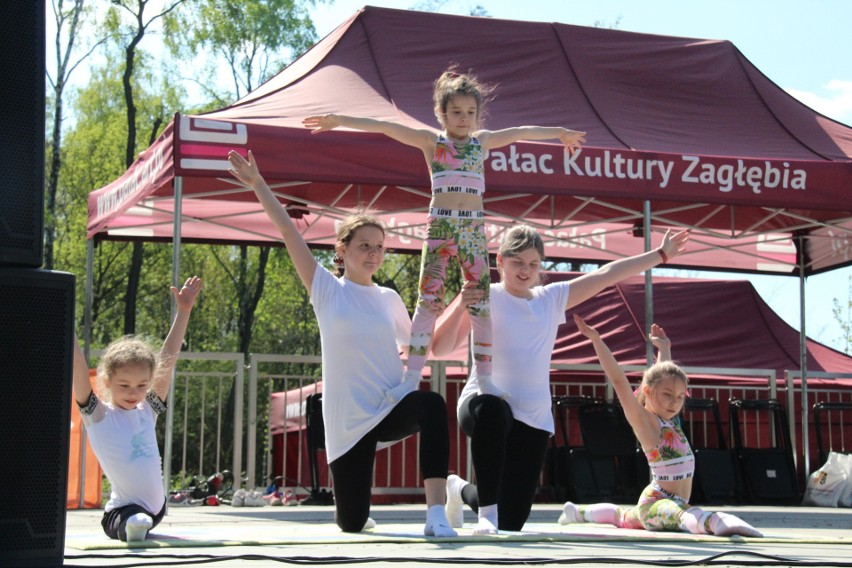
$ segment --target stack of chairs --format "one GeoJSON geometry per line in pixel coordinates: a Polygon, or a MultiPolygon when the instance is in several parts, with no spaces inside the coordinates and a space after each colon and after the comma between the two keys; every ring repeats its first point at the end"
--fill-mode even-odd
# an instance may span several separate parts
{"type": "Polygon", "coordinates": [[[777,505],[798,504],[801,500],[793,456],[793,450],[785,407],[777,399],[730,399],[729,404],[730,423],[733,441],[733,450],[738,462],[746,495],[751,503],[777,505]],[[745,418],[747,414],[753,417],[757,432],[762,434],[753,438],[763,438],[746,443],[744,433],[746,425],[745,418]]]}
{"type": "Polygon", "coordinates": [[[595,397],[554,397],[553,406],[556,420],[561,436],[561,445],[554,440],[548,460],[548,471],[552,494],[555,501],[570,500],[577,503],[608,502],[634,503],[649,480],[647,465],[632,431],[620,406],[595,397]],[[578,426],[581,434],[582,445],[571,445],[571,424],[578,426]]]}
{"type": "Polygon", "coordinates": [[[735,456],[728,447],[723,431],[718,401],[712,398],[700,399],[688,397],[684,406],[683,419],[683,427],[695,455],[696,465],[692,496],[689,501],[694,504],[736,504],[741,502],[741,485],[735,456]],[[704,426],[700,442],[698,424],[704,426]]]}

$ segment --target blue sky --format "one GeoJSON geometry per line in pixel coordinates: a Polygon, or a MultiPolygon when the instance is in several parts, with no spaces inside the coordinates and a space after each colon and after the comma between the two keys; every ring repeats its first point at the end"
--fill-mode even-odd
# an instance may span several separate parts
{"type": "MultiPolygon", "coordinates": [[[[746,57],[774,82],[809,106],[838,121],[852,126],[852,33],[849,28],[852,18],[852,1],[848,0],[683,0],[539,0],[528,2],[513,0],[446,0],[438,11],[445,13],[467,14],[474,5],[481,5],[492,17],[518,20],[549,21],[580,25],[601,25],[629,31],[732,41],[746,57]]],[[[849,303],[852,284],[852,267],[809,278],[806,282],[806,333],[810,337],[839,350],[848,350],[842,331],[832,314],[834,298],[845,306],[849,303]]],[[[785,276],[751,276],[722,273],[689,272],[695,276],[717,278],[749,278],[760,294],[786,322],[800,330],[799,279],[785,276]]],[[[317,6],[312,12],[314,23],[321,38],[364,5],[365,1],[335,0],[333,4],[317,6]]],[[[405,9],[418,5],[416,1],[374,1],[369,5],[405,9]]]]}

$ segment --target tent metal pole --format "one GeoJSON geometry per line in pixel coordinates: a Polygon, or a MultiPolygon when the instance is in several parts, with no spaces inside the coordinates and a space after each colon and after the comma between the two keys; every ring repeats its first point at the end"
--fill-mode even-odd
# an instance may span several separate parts
{"type": "MultiPolygon", "coordinates": [[[[645,332],[644,336],[646,339],[646,361],[648,366],[652,365],[654,361],[654,349],[652,344],[647,341],[654,318],[653,311],[652,269],[647,269],[644,274],[645,284],[645,332]]],[[[643,220],[644,252],[652,251],[651,216],[650,201],[646,200],[643,203],[643,220]]]]}
{"type": "MultiPolygon", "coordinates": [[[[800,358],[801,380],[801,413],[804,479],[807,480],[810,474],[809,467],[808,409],[807,370],[807,348],[805,298],[805,272],[804,239],[802,239],[800,248],[799,275],[800,307],[800,358]]],[[[794,400],[793,393],[790,393],[790,400],[794,400]]],[[[795,416],[792,421],[794,428],[795,416]]]]}
{"type": "MultiPolygon", "coordinates": [[[[173,446],[172,440],[174,421],[174,407],[176,364],[173,368],[170,382],[167,408],[163,460],[163,476],[164,490],[168,496],[170,488],[171,461],[173,446]]],[[[182,197],[182,177],[177,175],[174,179],[173,250],[173,261],[172,284],[180,290],[180,271],[181,225],[182,215],[181,211],[182,197]]],[[[173,322],[177,314],[177,303],[172,295],[170,321],[173,322]]]]}
{"type": "MultiPolygon", "coordinates": [[[[86,361],[90,360],[90,353],[92,322],[93,290],[93,271],[94,243],[93,239],[87,239],[86,246],[86,271],[83,340],[83,348],[86,361]]],[[[80,435],[80,443],[78,493],[78,508],[82,510],[85,506],[85,493],[87,446],[87,431],[81,420],[80,435]]]]}

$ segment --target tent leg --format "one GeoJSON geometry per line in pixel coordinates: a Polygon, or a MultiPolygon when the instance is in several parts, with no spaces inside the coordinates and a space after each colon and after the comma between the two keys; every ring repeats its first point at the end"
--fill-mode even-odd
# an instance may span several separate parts
{"type": "MultiPolygon", "coordinates": [[[[799,264],[800,317],[800,358],[801,380],[801,415],[802,431],[803,465],[804,477],[806,481],[810,475],[809,465],[808,408],[807,371],[807,343],[805,313],[805,264],[804,254],[801,254],[799,264]]],[[[795,420],[791,420],[791,429],[795,429],[795,420]]],[[[804,242],[798,249],[803,250],[804,242]]],[[[795,400],[791,393],[791,400],[795,400]]],[[[794,457],[796,453],[794,450],[794,457]]]]}
{"type": "MultiPolygon", "coordinates": [[[[644,272],[645,286],[645,336],[646,340],[650,332],[651,326],[654,320],[653,307],[653,297],[652,268],[644,272]]],[[[648,253],[652,248],[651,219],[650,201],[646,200],[643,203],[643,223],[644,251],[648,253]]],[[[646,362],[649,367],[654,363],[654,349],[652,344],[646,341],[646,362]]]]}
{"type": "MultiPolygon", "coordinates": [[[[175,385],[176,365],[172,371],[168,399],[170,403],[167,405],[163,460],[163,480],[165,492],[167,496],[170,490],[171,462],[173,448],[172,437],[173,433],[174,413],[173,405],[175,393],[175,385]]],[[[173,263],[172,284],[180,290],[180,269],[181,229],[182,215],[181,211],[182,197],[182,177],[176,176],[174,180],[174,202],[173,263]]],[[[174,321],[177,314],[177,306],[176,302],[172,296],[171,307],[171,321],[174,321]]]]}

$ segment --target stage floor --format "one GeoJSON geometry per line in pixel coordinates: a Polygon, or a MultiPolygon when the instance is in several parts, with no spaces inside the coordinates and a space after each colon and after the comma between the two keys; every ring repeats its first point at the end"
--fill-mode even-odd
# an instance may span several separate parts
{"type": "Polygon", "coordinates": [[[561,506],[537,503],[523,533],[502,533],[496,537],[476,537],[471,534],[476,517],[468,510],[458,539],[435,539],[422,536],[425,505],[374,506],[371,515],[377,521],[376,529],[353,535],[340,532],[333,522],[333,507],[311,506],[246,508],[194,506],[182,507],[174,506],[143,547],[129,548],[104,536],[100,527],[101,510],[69,511],[67,515],[65,566],[147,566],[212,564],[219,567],[260,567],[318,563],[387,566],[403,564],[407,566],[464,565],[478,566],[539,564],[569,564],[573,566],[595,566],[617,564],[626,566],[659,565],[679,566],[715,559],[715,565],[852,566],[852,510],[803,507],[772,507],[764,506],[706,507],[737,514],[764,533],[765,539],[724,538],[672,533],[651,533],[590,524],[559,526],[556,522],[561,506]]]}

